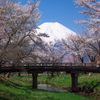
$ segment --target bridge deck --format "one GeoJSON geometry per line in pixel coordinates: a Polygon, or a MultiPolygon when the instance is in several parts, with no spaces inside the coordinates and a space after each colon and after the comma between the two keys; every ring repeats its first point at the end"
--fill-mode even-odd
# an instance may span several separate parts
{"type": "Polygon", "coordinates": [[[67,72],[78,71],[82,72],[80,71],[85,72],[95,72],[99,73],[100,72],[100,68],[95,66],[97,65],[96,64],[86,63],[29,63],[27,64],[23,63],[25,64],[20,64],[17,66],[4,66],[0,67],[0,71],[1,73],[4,72],[16,72],[23,71],[21,72],[27,71],[32,73],[33,72],[38,72],[43,71],[41,72],[48,71],[66,71],[67,72]]]}

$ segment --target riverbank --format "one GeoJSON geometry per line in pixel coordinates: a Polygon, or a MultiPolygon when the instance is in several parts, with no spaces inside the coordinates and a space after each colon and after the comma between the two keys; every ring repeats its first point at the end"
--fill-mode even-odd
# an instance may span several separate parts
{"type": "MultiPolygon", "coordinates": [[[[100,74],[92,73],[88,74],[80,74],[78,78],[79,79],[78,84],[78,85],[80,89],[80,91],[78,92],[74,92],[72,93],[80,95],[91,98],[95,98],[96,100],[100,100],[100,74]]],[[[55,76],[51,78],[48,76],[39,76],[39,83],[45,84],[43,83],[51,84],[52,86],[64,89],[66,89],[70,90],[71,84],[71,76],[69,75],[61,75],[58,77],[59,76],[55,76]]]]}
{"type": "MultiPolygon", "coordinates": [[[[32,89],[31,85],[32,79],[32,77],[30,76],[12,76],[14,77],[10,77],[10,79],[2,77],[1,79],[0,77],[0,100],[96,100],[92,98],[89,98],[73,94],[69,92],[52,92],[44,90],[38,89],[34,89],[36,90],[32,89]]],[[[38,80],[40,80],[42,79],[40,78],[45,76],[40,76],[39,75],[38,80]]]]}

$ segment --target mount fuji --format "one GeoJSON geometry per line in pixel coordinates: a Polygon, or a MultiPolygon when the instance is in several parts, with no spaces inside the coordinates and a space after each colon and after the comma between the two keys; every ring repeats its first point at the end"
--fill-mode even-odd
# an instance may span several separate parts
{"type": "Polygon", "coordinates": [[[50,42],[54,42],[58,40],[61,41],[61,40],[65,40],[68,36],[77,34],[66,27],[61,24],[57,22],[52,23],[54,22],[46,22],[44,23],[37,27],[39,27],[37,30],[37,34],[45,34],[49,35],[46,37],[42,37],[42,40],[48,43],[50,42]]]}

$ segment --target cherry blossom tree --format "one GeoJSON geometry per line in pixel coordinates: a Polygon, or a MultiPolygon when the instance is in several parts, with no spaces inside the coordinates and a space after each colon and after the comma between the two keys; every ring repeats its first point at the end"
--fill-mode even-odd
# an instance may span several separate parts
{"type": "Polygon", "coordinates": [[[36,45],[42,44],[38,42],[40,41],[40,37],[35,34],[35,29],[37,28],[36,24],[38,21],[40,17],[40,13],[38,9],[39,3],[40,2],[33,2],[32,0],[28,0],[28,3],[25,5],[21,5],[20,3],[16,3],[12,1],[14,0],[0,0],[0,30],[3,27],[3,32],[0,32],[0,36],[1,35],[6,37],[2,37],[0,41],[0,63],[1,65],[7,62],[13,63],[13,64],[17,63],[23,59],[24,58],[32,54],[31,52],[34,46],[34,45],[38,44],[36,45]],[[2,27],[1,26],[2,24],[2,27]]]}
{"type": "Polygon", "coordinates": [[[3,4],[2,0],[0,0],[0,37],[1,39],[4,38],[2,34],[4,31],[5,18],[5,14],[4,13],[5,11],[3,7],[2,6],[2,2],[3,4]]]}
{"type": "MultiPolygon", "coordinates": [[[[46,57],[50,60],[48,61],[52,63],[52,64],[59,63],[63,63],[64,58],[66,54],[66,48],[65,50],[64,46],[61,41],[56,41],[56,42],[48,45],[48,49],[47,54],[48,52],[48,57],[46,57]]],[[[54,72],[52,70],[51,75],[52,78],[54,76],[54,72]]],[[[59,76],[59,72],[57,72],[58,77],[59,76]]]]}
{"type": "Polygon", "coordinates": [[[84,40],[85,46],[88,48],[86,49],[85,49],[88,55],[90,52],[90,59],[92,60],[97,58],[94,58],[98,55],[100,55],[100,1],[96,0],[75,0],[75,3],[79,5],[84,8],[86,8],[82,11],[80,12],[85,15],[87,15],[85,16],[89,19],[84,20],[76,21],[76,23],[86,25],[87,27],[87,28],[84,32],[85,42],[84,40]],[[96,55],[92,56],[91,55],[92,53],[96,55]]]}
{"type": "Polygon", "coordinates": [[[66,53],[66,48],[65,50],[64,46],[61,41],[57,41],[54,43],[49,44],[45,47],[47,48],[47,52],[46,52],[48,56],[49,60],[49,62],[54,63],[58,63],[56,62],[61,63],[63,62],[63,59],[66,53]]]}
{"type": "Polygon", "coordinates": [[[81,35],[75,34],[77,35],[72,35],[68,37],[67,36],[67,40],[70,40],[68,42],[64,41],[63,42],[65,46],[67,49],[68,55],[70,55],[73,60],[73,63],[84,63],[84,59],[86,55],[85,56],[84,44],[82,43],[82,39],[83,39],[81,35]]]}

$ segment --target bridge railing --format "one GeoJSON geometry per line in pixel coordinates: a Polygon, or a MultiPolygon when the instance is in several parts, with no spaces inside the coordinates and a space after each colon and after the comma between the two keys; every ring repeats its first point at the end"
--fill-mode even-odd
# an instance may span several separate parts
{"type": "Polygon", "coordinates": [[[24,67],[22,68],[27,67],[55,67],[53,66],[58,67],[56,66],[63,67],[67,67],[68,66],[73,67],[71,66],[76,67],[78,66],[83,67],[81,66],[86,67],[96,67],[96,64],[94,63],[21,63],[15,66],[8,65],[6,66],[2,66],[2,68],[10,68],[8,67],[17,68],[15,67],[19,68],[17,67],[21,68],[24,67]]]}
{"type": "Polygon", "coordinates": [[[84,66],[91,67],[96,66],[96,64],[86,63],[30,63],[32,64],[28,64],[28,66],[84,66]]]}

